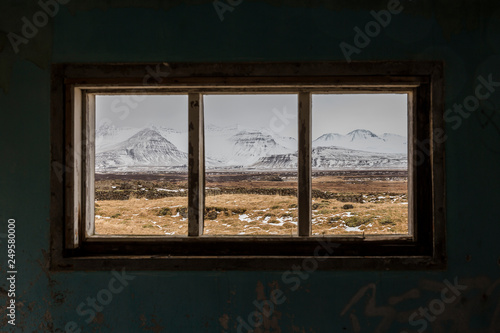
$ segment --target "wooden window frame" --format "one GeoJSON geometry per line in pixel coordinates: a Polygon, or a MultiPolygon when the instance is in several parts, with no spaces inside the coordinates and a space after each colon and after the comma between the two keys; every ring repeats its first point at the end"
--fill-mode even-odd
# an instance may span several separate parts
{"type": "Polygon", "coordinates": [[[377,62],[245,63],[56,64],[52,66],[51,148],[51,270],[108,270],[120,267],[135,270],[286,270],[308,258],[318,257],[319,249],[326,250],[327,255],[316,261],[318,269],[444,269],[446,265],[445,240],[445,185],[443,133],[443,63],[429,61],[381,61],[377,62]],[[339,93],[408,92],[409,164],[409,235],[345,235],[311,236],[311,171],[311,152],[312,144],[311,107],[312,93],[339,93]],[[205,181],[204,160],[203,97],[204,93],[293,93],[298,95],[298,165],[298,199],[299,219],[297,236],[221,236],[203,235],[204,185],[205,181]],[[94,119],[95,95],[104,92],[108,94],[187,94],[189,98],[188,236],[149,236],[93,235],[94,206],[93,201],[94,181],[94,119]],[[152,84],[147,83],[153,69],[168,68],[168,73],[152,84]]]}

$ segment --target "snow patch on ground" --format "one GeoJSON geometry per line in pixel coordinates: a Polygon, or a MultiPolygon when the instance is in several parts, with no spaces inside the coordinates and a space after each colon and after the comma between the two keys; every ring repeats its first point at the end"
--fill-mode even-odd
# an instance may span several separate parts
{"type": "Polygon", "coordinates": [[[344,230],[350,232],[362,232],[362,230],[358,228],[360,228],[360,226],[356,227],[350,227],[346,225],[345,227],[344,225],[344,230]]]}
{"type": "Polygon", "coordinates": [[[173,190],[169,189],[158,188],[155,190],[159,191],[174,192],[183,192],[186,190],[184,189],[173,190]]]}
{"type": "Polygon", "coordinates": [[[239,215],[239,220],[242,221],[246,222],[250,222],[253,220],[246,214],[243,214],[239,215]]]}

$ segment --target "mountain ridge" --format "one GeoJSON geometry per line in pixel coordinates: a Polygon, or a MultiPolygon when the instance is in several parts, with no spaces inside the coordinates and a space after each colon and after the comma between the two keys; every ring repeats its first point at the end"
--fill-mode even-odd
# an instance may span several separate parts
{"type": "MultiPolygon", "coordinates": [[[[96,129],[96,171],[131,170],[150,167],[158,169],[187,168],[187,133],[170,128],[151,124],[142,128],[119,128],[107,123],[96,129]]],[[[221,127],[216,125],[205,126],[206,163],[207,169],[241,168],[288,169],[297,167],[297,140],[292,137],[281,136],[266,128],[253,129],[242,126],[221,127]]],[[[380,136],[366,129],[356,129],[344,135],[337,133],[325,133],[313,141],[313,168],[406,168],[406,138],[393,133],[384,133],[380,136]]]]}

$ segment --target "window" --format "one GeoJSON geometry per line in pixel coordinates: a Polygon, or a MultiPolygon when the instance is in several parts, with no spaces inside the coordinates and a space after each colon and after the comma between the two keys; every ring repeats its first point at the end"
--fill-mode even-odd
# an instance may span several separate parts
{"type": "Polygon", "coordinates": [[[188,95],[111,95],[95,94],[95,128],[94,132],[95,142],[94,200],[88,199],[94,202],[94,235],[188,235],[187,210],[188,202],[187,198],[188,132],[188,95]]]}
{"type": "Polygon", "coordinates": [[[56,269],[109,269],[123,264],[132,269],[288,269],[305,258],[317,256],[320,244],[327,255],[316,262],[319,269],[396,269],[441,268],[445,265],[445,240],[442,96],[442,64],[435,62],[357,62],[349,63],[150,64],[54,65],[52,91],[51,176],[51,268],[56,269]]]}
{"type": "Polygon", "coordinates": [[[298,231],[297,200],[297,94],[208,94],[203,96],[206,176],[205,198],[204,235],[236,235],[245,236],[270,235],[296,236],[298,231]]]}
{"type": "Polygon", "coordinates": [[[391,93],[327,94],[312,94],[312,166],[313,212],[312,235],[320,235],[359,234],[363,235],[376,234],[395,234],[408,235],[411,231],[408,227],[408,120],[408,99],[412,92],[395,92],[391,93]]]}

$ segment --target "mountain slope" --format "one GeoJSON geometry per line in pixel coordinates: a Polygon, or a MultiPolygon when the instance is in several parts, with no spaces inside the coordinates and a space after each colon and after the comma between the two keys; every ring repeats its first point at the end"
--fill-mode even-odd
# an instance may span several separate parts
{"type": "Polygon", "coordinates": [[[381,169],[399,169],[407,167],[407,158],[405,154],[391,153],[385,153],[371,152],[333,147],[317,147],[312,150],[312,167],[316,169],[370,169],[374,168],[381,169]]]}

